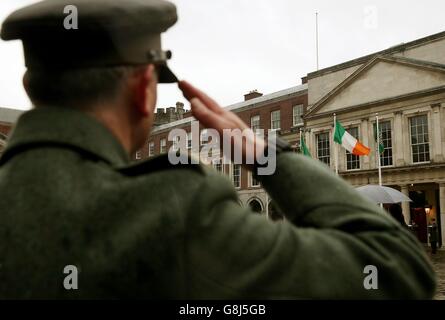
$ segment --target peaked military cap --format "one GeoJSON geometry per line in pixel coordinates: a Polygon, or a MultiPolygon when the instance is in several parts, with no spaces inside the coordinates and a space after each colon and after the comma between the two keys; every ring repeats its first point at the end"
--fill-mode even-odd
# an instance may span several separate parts
{"type": "Polygon", "coordinates": [[[116,66],[153,64],[157,65],[159,73],[159,82],[176,82],[177,78],[167,66],[167,60],[171,58],[171,51],[163,51],[161,47],[161,33],[165,31],[177,21],[176,5],[162,0],[45,0],[13,12],[3,23],[0,36],[4,40],[12,40],[19,39],[23,41],[26,65],[28,69],[59,70],[67,70],[75,68],[106,67],[116,66]]]}

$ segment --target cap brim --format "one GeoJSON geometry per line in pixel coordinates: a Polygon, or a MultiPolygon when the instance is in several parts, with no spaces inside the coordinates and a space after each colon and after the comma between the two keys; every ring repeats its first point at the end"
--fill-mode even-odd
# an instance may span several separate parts
{"type": "Polygon", "coordinates": [[[164,64],[158,66],[158,70],[159,74],[158,75],[159,77],[158,82],[161,83],[175,83],[179,81],[175,74],[174,74],[166,64],[164,64]]]}

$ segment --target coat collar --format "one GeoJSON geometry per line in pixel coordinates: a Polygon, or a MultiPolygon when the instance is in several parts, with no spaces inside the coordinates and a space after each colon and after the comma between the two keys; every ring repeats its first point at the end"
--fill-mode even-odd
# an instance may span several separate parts
{"type": "Polygon", "coordinates": [[[54,107],[50,108],[40,108],[24,113],[19,119],[8,143],[0,162],[0,166],[17,154],[24,150],[41,146],[55,145],[62,148],[69,148],[78,150],[101,159],[116,167],[127,165],[129,161],[129,157],[123,147],[110,131],[106,127],[90,116],[82,112],[66,108],[61,108],[54,107]]]}

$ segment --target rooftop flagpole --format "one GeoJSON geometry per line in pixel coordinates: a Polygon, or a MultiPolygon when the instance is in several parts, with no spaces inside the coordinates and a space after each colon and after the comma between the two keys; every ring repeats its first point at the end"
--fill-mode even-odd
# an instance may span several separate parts
{"type": "Polygon", "coordinates": [[[318,72],[319,68],[319,39],[318,22],[318,12],[316,12],[316,69],[318,72]]]}

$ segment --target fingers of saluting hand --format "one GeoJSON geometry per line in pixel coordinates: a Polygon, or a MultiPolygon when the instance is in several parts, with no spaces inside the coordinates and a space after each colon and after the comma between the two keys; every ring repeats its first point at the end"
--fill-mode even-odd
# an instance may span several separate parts
{"type": "Polygon", "coordinates": [[[187,100],[191,101],[192,98],[197,98],[202,101],[203,104],[214,112],[220,114],[224,113],[226,111],[218,105],[218,103],[211,98],[206,94],[192,85],[186,81],[180,81],[179,83],[179,87],[183,93],[187,100]]]}
{"type": "Polygon", "coordinates": [[[234,124],[228,119],[222,115],[217,113],[210,109],[198,98],[195,97],[190,100],[192,108],[192,112],[196,119],[206,127],[215,129],[221,133],[223,129],[234,128],[234,124]]]}
{"type": "Polygon", "coordinates": [[[179,81],[179,87],[182,91],[185,97],[191,102],[193,115],[205,126],[209,128],[214,128],[221,132],[224,129],[245,129],[249,127],[235,114],[220,107],[217,102],[200,90],[196,88],[186,81],[179,81]]]}

